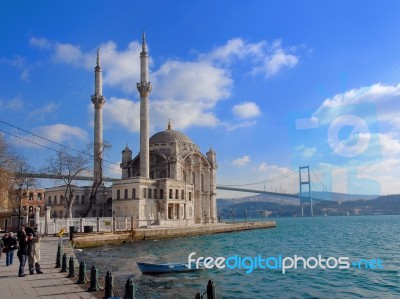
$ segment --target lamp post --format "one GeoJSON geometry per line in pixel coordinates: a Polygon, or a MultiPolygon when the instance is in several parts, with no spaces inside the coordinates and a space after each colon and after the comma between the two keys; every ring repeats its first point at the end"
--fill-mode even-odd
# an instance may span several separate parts
{"type": "Polygon", "coordinates": [[[232,207],[231,212],[231,216],[233,220],[233,223],[235,223],[234,215],[235,217],[234,213],[234,209],[232,207]]]}
{"type": "Polygon", "coordinates": [[[245,210],[244,213],[245,218],[245,222],[247,222],[247,210],[245,210]]]}

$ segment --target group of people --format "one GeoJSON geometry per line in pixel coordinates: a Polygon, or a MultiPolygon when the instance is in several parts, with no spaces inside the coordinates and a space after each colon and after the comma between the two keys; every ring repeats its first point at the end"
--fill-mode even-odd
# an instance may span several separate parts
{"type": "Polygon", "coordinates": [[[5,233],[3,237],[0,242],[1,252],[6,253],[6,266],[9,266],[13,264],[14,251],[17,250],[17,254],[20,264],[18,272],[18,276],[21,277],[27,276],[24,273],[26,262],[28,259],[29,270],[30,274],[34,274],[35,270],[37,274],[42,274],[41,268],[39,263],[40,259],[40,240],[41,238],[38,231],[37,226],[32,227],[34,228],[22,226],[18,233],[16,238],[12,232],[8,233],[5,233]]]}

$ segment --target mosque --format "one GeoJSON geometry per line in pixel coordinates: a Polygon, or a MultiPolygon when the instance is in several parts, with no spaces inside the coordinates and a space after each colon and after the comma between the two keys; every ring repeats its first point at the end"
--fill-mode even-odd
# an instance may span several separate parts
{"type": "MultiPolygon", "coordinates": [[[[149,97],[152,87],[148,77],[148,55],[145,36],[143,33],[142,42],[142,50],[140,54],[140,82],[136,84],[140,97],[140,151],[136,156],[132,156],[132,150],[127,146],[123,149],[121,166],[122,172],[122,178],[112,183],[112,207],[113,215],[117,217],[127,216],[135,219],[141,227],[156,225],[164,227],[179,227],[205,223],[217,223],[216,192],[216,173],[217,169],[216,154],[211,147],[205,155],[201,153],[200,148],[186,135],[173,129],[171,122],[167,125],[166,130],[159,132],[149,138],[149,97]]],[[[94,147],[95,157],[101,155],[102,135],[102,108],[105,102],[102,93],[102,78],[99,55],[98,56],[95,71],[95,95],[91,96],[95,108],[94,147]]],[[[97,178],[101,169],[101,159],[94,159],[94,178],[97,178]]]]}

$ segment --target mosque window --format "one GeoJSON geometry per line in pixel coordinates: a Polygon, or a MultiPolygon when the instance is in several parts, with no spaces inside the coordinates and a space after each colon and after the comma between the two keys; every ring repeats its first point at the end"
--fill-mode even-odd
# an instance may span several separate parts
{"type": "Polygon", "coordinates": [[[132,198],[135,199],[136,197],[136,190],[134,187],[132,190],[132,198]]]}
{"type": "Polygon", "coordinates": [[[176,189],[175,192],[175,198],[178,199],[179,199],[179,190],[176,189]]]}
{"type": "Polygon", "coordinates": [[[124,189],[124,199],[127,199],[128,197],[128,189],[124,189]]]}
{"type": "Polygon", "coordinates": [[[173,190],[171,189],[169,189],[169,199],[172,199],[173,190]]]}

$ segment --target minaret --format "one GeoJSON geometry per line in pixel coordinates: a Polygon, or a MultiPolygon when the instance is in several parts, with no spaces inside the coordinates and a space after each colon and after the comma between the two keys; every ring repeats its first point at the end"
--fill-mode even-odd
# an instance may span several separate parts
{"type": "Polygon", "coordinates": [[[102,110],[105,100],[102,94],[102,70],[100,64],[100,59],[99,48],[97,54],[97,58],[96,65],[94,69],[95,73],[95,93],[91,96],[91,100],[94,105],[94,111],[95,109],[94,118],[94,165],[93,176],[95,181],[99,181],[102,173],[102,151],[103,145],[102,122],[102,110]]]}
{"type": "Polygon", "coordinates": [[[143,31],[142,42],[142,50],[140,54],[140,81],[137,85],[137,88],[140,94],[140,176],[145,178],[149,178],[149,94],[151,90],[151,85],[148,81],[148,57],[145,37],[145,33],[143,31]]]}

